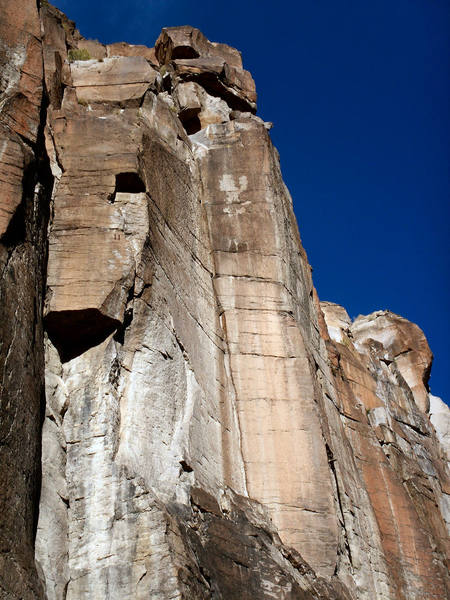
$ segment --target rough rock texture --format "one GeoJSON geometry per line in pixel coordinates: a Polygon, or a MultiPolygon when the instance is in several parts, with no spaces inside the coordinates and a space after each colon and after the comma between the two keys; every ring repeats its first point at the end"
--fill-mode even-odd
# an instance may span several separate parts
{"type": "Polygon", "coordinates": [[[144,57],[137,56],[133,57],[118,57],[104,58],[101,63],[97,60],[77,61],[70,67],[72,83],[75,89],[77,99],[79,103],[88,102],[108,102],[115,101],[120,102],[142,98],[146,90],[155,82],[157,73],[148,63],[144,57]]]}
{"type": "MultiPolygon", "coordinates": [[[[335,337],[341,342],[327,342],[347,436],[353,449],[353,456],[364,482],[380,535],[381,546],[386,562],[390,594],[397,598],[445,598],[448,592],[448,572],[446,566],[448,554],[448,513],[449,491],[448,464],[445,458],[445,451],[437,442],[436,435],[428,415],[423,410],[423,391],[431,365],[431,354],[423,334],[417,326],[388,311],[380,311],[366,317],[359,317],[352,323],[343,319],[344,325],[335,337]],[[420,379],[420,394],[415,394],[420,379]],[[405,369],[405,355],[409,360],[405,369]]],[[[324,313],[333,325],[342,317],[342,308],[327,303],[324,313]]]]}
{"type": "Polygon", "coordinates": [[[0,359],[3,368],[1,466],[0,592],[2,598],[93,599],[157,598],[395,600],[443,599],[448,591],[447,557],[449,516],[448,443],[449,408],[427,391],[432,355],[420,328],[385,310],[352,322],[342,306],[319,302],[268,130],[272,126],[255,116],[256,88],[236,49],[210,42],[194,27],[166,28],[152,48],[84,40],[69,19],[52,6],[34,7],[26,2],[27,10],[14,12],[17,34],[2,28],[2,155],[2,289],[9,293],[2,305],[0,359]],[[42,425],[44,348],[45,352],[45,419],[42,425]],[[39,479],[42,442],[42,485],[39,479]]]}
{"type": "Polygon", "coordinates": [[[28,0],[19,3],[3,0],[0,16],[0,297],[0,581],[0,597],[6,599],[15,598],[32,599],[41,597],[41,586],[38,580],[34,563],[34,540],[36,529],[40,479],[41,429],[45,404],[44,391],[44,365],[42,312],[45,289],[46,232],[51,179],[43,146],[43,126],[42,107],[45,103],[39,17],[35,2],[28,0]]]}
{"type": "Polygon", "coordinates": [[[447,405],[439,398],[430,394],[429,393],[430,409],[430,420],[434,427],[437,435],[441,443],[442,449],[448,460],[450,460],[450,414],[447,405]]]}

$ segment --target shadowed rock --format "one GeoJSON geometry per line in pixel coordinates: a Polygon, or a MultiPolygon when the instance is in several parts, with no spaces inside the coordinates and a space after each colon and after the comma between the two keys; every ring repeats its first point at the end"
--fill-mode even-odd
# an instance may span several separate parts
{"type": "Polygon", "coordinates": [[[69,361],[85,352],[90,348],[96,346],[102,342],[118,328],[120,322],[105,315],[96,309],[87,309],[85,310],[76,310],[70,311],[52,312],[47,315],[45,319],[45,326],[51,341],[58,351],[62,363],[69,361]]]}

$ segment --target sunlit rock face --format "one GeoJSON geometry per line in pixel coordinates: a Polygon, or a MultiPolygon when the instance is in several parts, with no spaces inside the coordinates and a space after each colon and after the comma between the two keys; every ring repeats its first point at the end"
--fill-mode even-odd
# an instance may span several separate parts
{"type": "Polygon", "coordinates": [[[431,368],[432,355],[423,332],[414,324],[388,311],[379,311],[374,314],[356,319],[351,329],[357,350],[365,354],[370,353],[371,346],[376,353],[379,347],[379,358],[386,362],[393,361],[401,375],[410,389],[417,407],[423,412],[428,412],[429,404],[427,384],[431,368]],[[375,350],[376,343],[382,344],[375,350]]]}
{"type": "MultiPolygon", "coordinates": [[[[29,354],[41,368],[33,374],[34,422],[15,434],[34,479],[24,475],[19,449],[7,458],[14,468],[6,483],[16,499],[16,514],[38,514],[35,544],[32,519],[13,548],[8,532],[3,538],[0,578],[7,598],[40,597],[49,599],[206,598],[365,599],[402,600],[445,597],[447,583],[445,566],[449,493],[446,455],[448,408],[431,397],[427,386],[432,354],[420,329],[393,313],[381,312],[351,321],[343,307],[318,301],[292,208],[266,124],[256,116],[256,88],[236,49],[209,41],[194,27],[165,28],[153,48],[84,40],[71,21],[51,6],[40,7],[41,81],[48,94],[39,106],[40,144],[34,150],[46,165],[47,189],[48,229],[44,212],[37,229],[49,250],[37,255],[33,282],[41,296],[19,281],[14,289],[37,308],[25,314],[36,329],[34,343],[10,303],[3,323],[19,352],[19,329],[29,354]],[[11,579],[7,561],[13,555],[25,567],[11,579]],[[45,348],[45,419],[41,430],[38,410],[44,411],[43,378],[45,348]],[[38,503],[39,444],[42,448],[42,481],[38,503]],[[33,482],[33,494],[24,491],[24,481],[33,482]]],[[[5,169],[11,171],[2,214],[14,219],[24,188],[22,177],[34,159],[11,128],[5,116],[5,169]]],[[[20,404],[20,362],[11,362],[8,388],[20,404]]],[[[6,533],[14,528],[14,512],[4,515],[6,533]]]]}
{"type": "Polygon", "coordinates": [[[439,398],[431,394],[429,395],[430,405],[430,420],[434,427],[442,448],[448,459],[450,459],[450,414],[447,405],[439,398]]]}
{"type": "Polygon", "coordinates": [[[432,355],[422,331],[415,325],[388,311],[379,311],[367,316],[360,316],[353,322],[340,318],[340,334],[335,334],[343,308],[325,302],[324,313],[327,324],[340,342],[328,342],[329,354],[334,369],[335,385],[341,399],[346,433],[353,450],[353,456],[362,475],[381,538],[380,542],[386,562],[391,594],[398,598],[446,597],[448,586],[445,562],[448,555],[448,508],[449,504],[448,453],[448,440],[446,428],[449,410],[439,399],[433,400],[433,414],[427,414],[429,401],[424,402],[432,355]]]}

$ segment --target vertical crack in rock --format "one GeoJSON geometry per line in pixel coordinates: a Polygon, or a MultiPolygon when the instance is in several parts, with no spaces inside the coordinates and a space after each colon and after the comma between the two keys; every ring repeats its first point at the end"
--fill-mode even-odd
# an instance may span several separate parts
{"type": "MultiPolygon", "coordinates": [[[[229,427],[234,421],[236,428],[237,438],[239,453],[239,457],[224,456],[228,464],[232,464],[236,461],[240,468],[243,485],[243,491],[246,496],[249,495],[248,490],[247,479],[242,444],[242,432],[237,404],[237,391],[231,366],[231,357],[225,317],[224,312],[219,309],[219,317],[226,350],[224,358],[225,373],[230,383],[230,388],[228,396],[223,400],[226,405],[224,417],[228,423],[230,420],[229,427]]],[[[226,441],[224,449],[226,455],[234,451],[226,441]]],[[[232,478],[231,473],[228,476],[231,485],[232,478]]],[[[218,299],[216,295],[217,306],[220,307],[218,299]]]]}
{"type": "Polygon", "coordinates": [[[133,284],[128,293],[125,312],[124,313],[123,322],[119,326],[115,334],[114,339],[122,345],[124,344],[125,334],[126,330],[130,327],[133,319],[133,309],[135,293],[135,281],[133,281],[133,284]]]}
{"type": "MultiPolygon", "coordinates": [[[[326,449],[328,461],[333,477],[334,485],[336,492],[338,503],[339,508],[339,512],[344,532],[345,542],[345,549],[348,554],[349,562],[353,570],[353,563],[350,544],[347,530],[345,521],[345,517],[343,507],[341,495],[342,493],[339,486],[339,482],[337,476],[335,464],[335,459],[331,450],[327,443],[326,445],[326,449]]],[[[336,564],[335,575],[337,571],[337,566],[336,564]]]]}

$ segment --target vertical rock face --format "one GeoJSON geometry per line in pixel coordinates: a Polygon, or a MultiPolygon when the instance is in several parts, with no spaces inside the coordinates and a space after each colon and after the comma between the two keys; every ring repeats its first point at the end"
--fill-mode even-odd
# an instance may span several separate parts
{"type": "Polygon", "coordinates": [[[448,473],[445,448],[437,443],[435,431],[424,409],[428,404],[424,399],[432,356],[423,333],[417,326],[388,311],[380,311],[366,317],[358,317],[353,323],[342,317],[342,308],[327,302],[324,306],[324,314],[334,341],[327,342],[346,431],[373,510],[388,573],[390,593],[399,598],[446,597],[448,585],[445,561],[448,553],[448,473]]]}
{"type": "Polygon", "coordinates": [[[192,137],[205,191],[203,202],[206,208],[214,263],[214,284],[226,346],[226,354],[239,429],[246,493],[267,507],[283,541],[298,550],[320,574],[331,576],[334,572],[337,541],[337,520],[332,495],[332,481],[322,431],[310,360],[313,353],[318,351],[318,336],[313,333],[317,326],[310,294],[312,287],[309,268],[298,244],[290,199],[282,183],[278,165],[264,124],[252,118],[242,116],[230,122],[209,126],[192,137]]]}
{"type": "Polygon", "coordinates": [[[0,296],[0,577],[0,598],[40,598],[42,591],[34,564],[34,540],[36,528],[40,481],[41,428],[45,403],[42,311],[45,288],[46,232],[51,180],[43,147],[43,99],[42,54],[39,17],[35,2],[28,0],[18,3],[6,1],[2,3],[0,19],[0,296]]]}
{"type": "Polygon", "coordinates": [[[4,32],[3,172],[4,263],[2,285],[9,295],[2,305],[2,426],[7,428],[0,450],[3,489],[0,579],[4,598],[180,598],[393,599],[445,598],[448,583],[446,568],[448,510],[448,408],[427,393],[432,354],[420,329],[400,317],[384,311],[351,322],[342,306],[319,302],[267,125],[256,116],[256,88],[236,49],[209,41],[194,27],[164,28],[153,49],[121,43],[107,46],[82,38],[71,21],[51,6],[35,8],[17,12],[17,36],[4,32]],[[50,211],[47,264],[45,246],[46,210],[50,211]],[[45,350],[45,419],[42,427],[44,346],[45,350]],[[42,480],[38,504],[41,442],[42,480]],[[34,550],[41,581],[32,563],[34,550]],[[36,90],[47,90],[43,100],[36,90]]]}

